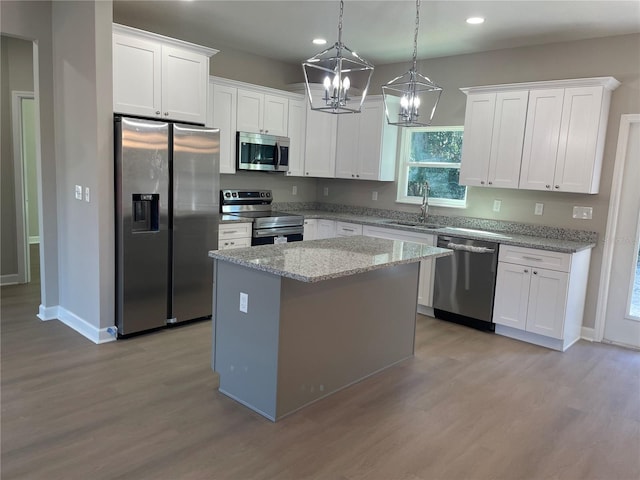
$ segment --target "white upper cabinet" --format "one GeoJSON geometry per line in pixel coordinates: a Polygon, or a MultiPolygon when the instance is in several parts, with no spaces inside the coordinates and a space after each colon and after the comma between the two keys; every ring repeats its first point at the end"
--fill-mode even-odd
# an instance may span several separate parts
{"type": "Polygon", "coordinates": [[[563,191],[586,193],[598,193],[599,187],[605,136],[610,102],[610,91],[606,91],[601,85],[593,87],[567,88],[564,95],[562,120],[560,128],[559,142],[554,180],[554,188],[563,191]]]}
{"type": "Polygon", "coordinates": [[[207,113],[207,99],[209,63],[209,57],[218,52],[215,50],[180,41],[121,25],[113,25],[113,84],[114,112],[119,113],[205,124],[207,113]]]}
{"type": "Polygon", "coordinates": [[[553,183],[562,113],[562,106],[564,95],[564,89],[546,89],[533,91],[530,94],[527,118],[527,129],[524,142],[520,183],[520,187],[524,189],[541,190],[551,190],[553,183]]]}
{"type": "Polygon", "coordinates": [[[363,105],[361,113],[340,115],[337,125],[336,177],[366,180],[394,181],[395,177],[395,165],[397,142],[397,127],[387,124],[384,112],[384,104],[381,97],[369,97],[363,105]]]}
{"type": "Polygon", "coordinates": [[[304,176],[304,161],[306,137],[306,100],[302,99],[296,100],[290,99],[288,113],[288,136],[290,140],[289,155],[289,168],[287,172],[288,176],[304,176]]]}
{"type": "Polygon", "coordinates": [[[220,129],[220,173],[227,174],[234,174],[236,171],[236,153],[235,155],[236,126],[237,88],[215,82],[210,79],[209,86],[209,102],[210,108],[207,109],[207,126],[220,129]]]}
{"type": "Polygon", "coordinates": [[[131,114],[149,117],[161,117],[161,47],[158,43],[148,40],[117,33],[113,33],[113,86],[114,112],[131,114]]]}
{"type": "Polygon", "coordinates": [[[337,115],[311,110],[307,100],[306,136],[304,172],[305,176],[314,177],[326,177],[331,178],[335,177],[336,167],[337,115]]]}
{"type": "Polygon", "coordinates": [[[238,88],[237,113],[237,125],[238,131],[269,134],[279,136],[287,136],[288,132],[288,98],[265,94],[261,92],[238,88]]]}
{"type": "Polygon", "coordinates": [[[611,93],[621,84],[612,77],[578,79],[466,88],[462,90],[468,95],[467,102],[460,183],[473,186],[485,186],[583,193],[598,193],[611,93]]]}
{"type": "Polygon", "coordinates": [[[480,94],[472,94],[468,95],[465,117],[465,126],[460,177],[460,183],[473,186],[486,186],[496,188],[518,188],[522,149],[529,91],[521,91],[480,94]]]}

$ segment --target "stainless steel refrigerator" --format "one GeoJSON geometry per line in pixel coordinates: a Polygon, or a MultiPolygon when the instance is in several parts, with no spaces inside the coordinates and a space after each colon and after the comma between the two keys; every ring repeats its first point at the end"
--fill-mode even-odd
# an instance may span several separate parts
{"type": "Polygon", "coordinates": [[[212,312],[212,262],[207,252],[218,248],[219,188],[219,129],[116,116],[115,121],[116,275],[116,323],[120,337],[158,328],[188,320],[211,317],[212,312]]]}

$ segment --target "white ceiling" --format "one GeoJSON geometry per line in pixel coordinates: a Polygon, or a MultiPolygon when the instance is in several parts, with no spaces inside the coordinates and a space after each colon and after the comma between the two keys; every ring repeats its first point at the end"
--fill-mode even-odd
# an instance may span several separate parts
{"type": "MultiPolygon", "coordinates": [[[[421,0],[418,58],[430,58],[516,47],[640,32],[640,0],[511,0],[493,1],[421,0]],[[466,25],[465,19],[470,16],[484,16],[487,22],[477,26],[466,25]]],[[[222,50],[225,46],[292,63],[300,62],[324,49],[311,43],[312,39],[319,36],[326,38],[330,45],[337,40],[339,2],[335,0],[243,1],[202,0],[152,1],[113,0],[114,22],[142,28],[222,50]]],[[[412,56],[415,21],[415,1],[399,0],[374,1],[348,0],[344,2],[343,43],[376,65],[409,60],[412,56]]]]}

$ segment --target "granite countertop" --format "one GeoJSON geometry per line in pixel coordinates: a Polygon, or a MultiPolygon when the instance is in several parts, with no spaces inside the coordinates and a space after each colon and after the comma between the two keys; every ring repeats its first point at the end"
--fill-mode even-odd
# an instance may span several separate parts
{"type": "MultiPolygon", "coordinates": [[[[443,234],[457,237],[484,240],[495,241],[501,244],[532,248],[567,253],[573,253],[583,250],[592,248],[596,246],[596,242],[592,240],[548,237],[512,232],[495,231],[476,228],[457,228],[445,226],[404,225],[396,223],[397,219],[328,211],[308,210],[297,211],[306,218],[324,219],[348,222],[372,226],[390,228],[398,230],[439,235],[443,234]]],[[[546,227],[539,227],[540,233],[545,233],[550,229],[554,234],[557,229],[546,227]]]]}
{"type": "Polygon", "coordinates": [[[417,243],[360,236],[352,236],[302,242],[257,246],[231,250],[217,250],[208,252],[210,257],[303,282],[315,282],[337,278],[379,269],[389,266],[416,262],[425,258],[435,258],[450,255],[452,251],[417,243]]]}

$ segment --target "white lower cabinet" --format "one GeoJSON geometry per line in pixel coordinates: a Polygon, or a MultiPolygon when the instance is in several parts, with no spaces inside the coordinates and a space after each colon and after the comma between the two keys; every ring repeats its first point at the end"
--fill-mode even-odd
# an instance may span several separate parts
{"type": "Polygon", "coordinates": [[[336,237],[354,236],[363,234],[363,226],[360,224],[349,223],[347,222],[336,221],[336,237]]]}
{"type": "MultiPolygon", "coordinates": [[[[402,231],[394,229],[368,226],[364,226],[362,230],[363,235],[368,236],[396,240],[403,240],[435,246],[436,242],[436,237],[431,234],[402,231]]],[[[433,259],[421,261],[419,278],[418,305],[426,307],[432,307],[433,303],[433,290],[434,268],[435,264],[433,259]]]]}
{"type": "Polygon", "coordinates": [[[250,247],[251,245],[252,223],[248,222],[236,223],[232,223],[219,225],[218,246],[218,250],[224,250],[238,248],[250,247]]]}
{"type": "Polygon", "coordinates": [[[333,220],[319,219],[317,222],[317,239],[321,239],[334,238],[336,235],[336,222],[333,220]]]}
{"type": "Polygon", "coordinates": [[[590,249],[571,254],[511,246],[501,246],[497,274],[493,319],[496,326],[496,333],[561,351],[565,350],[580,338],[583,316],[590,256],[590,249]]]}
{"type": "Polygon", "coordinates": [[[313,240],[317,239],[318,229],[318,220],[314,219],[304,219],[304,228],[303,239],[304,241],[313,240]]]}

